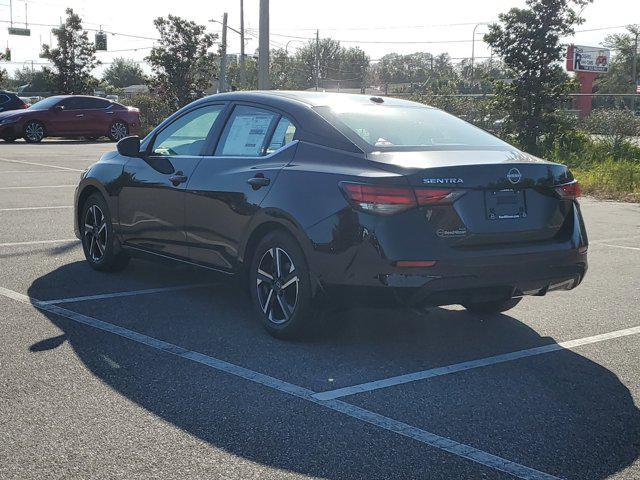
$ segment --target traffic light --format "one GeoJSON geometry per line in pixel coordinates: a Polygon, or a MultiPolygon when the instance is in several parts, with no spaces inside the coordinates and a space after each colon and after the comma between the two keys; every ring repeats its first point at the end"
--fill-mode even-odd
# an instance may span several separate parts
{"type": "Polygon", "coordinates": [[[8,62],[11,62],[11,49],[7,47],[4,54],[2,59],[3,59],[8,62]]]}
{"type": "Polygon", "coordinates": [[[95,47],[97,51],[107,51],[107,34],[104,32],[100,31],[95,34],[95,47]]]}

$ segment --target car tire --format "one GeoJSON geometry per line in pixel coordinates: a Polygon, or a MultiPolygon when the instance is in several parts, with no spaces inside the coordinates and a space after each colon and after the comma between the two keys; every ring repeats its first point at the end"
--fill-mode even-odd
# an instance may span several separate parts
{"type": "Polygon", "coordinates": [[[129,129],[128,125],[124,122],[120,121],[115,121],[109,128],[108,136],[112,141],[117,142],[122,139],[129,135],[129,129]]]}
{"type": "Polygon", "coordinates": [[[28,143],[39,143],[44,139],[46,135],[46,131],[44,126],[41,122],[37,121],[30,121],[24,126],[23,136],[24,140],[28,143]]]}
{"type": "Polygon", "coordinates": [[[505,300],[482,302],[470,302],[462,305],[470,312],[478,314],[498,314],[510,310],[520,303],[522,298],[510,298],[512,299],[505,300]]]}
{"type": "Polygon", "coordinates": [[[302,250],[295,239],[283,231],[276,231],[266,235],[258,244],[252,256],[249,274],[249,285],[252,302],[256,311],[268,333],[277,338],[284,339],[300,338],[313,332],[317,326],[318,313],[314,309],[312,303],[312,290],[308,266],[302,250]]]}
{"type": "Polygon", "coordinates": [[[82,245],[86,260],[93,269],[100,271],[119,271],[125,268],[129,262],[130,258],[126,253],[120,250],[119,245],[115,237],[112,222],[107,204],[100,194],[94,193],[88,197],[82,208],[79,223],[82,245]]]}

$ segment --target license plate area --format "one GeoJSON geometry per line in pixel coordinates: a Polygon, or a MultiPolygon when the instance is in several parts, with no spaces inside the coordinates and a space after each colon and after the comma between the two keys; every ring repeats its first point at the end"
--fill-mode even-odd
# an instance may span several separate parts
{"type": "Polygon", "coordinates": [[[526,218],[527,214],[525,191],[513,189],[501,189],[503,190],[485,191],[486,218],[491,221],[520,219],[521,218],[526,218]]]}

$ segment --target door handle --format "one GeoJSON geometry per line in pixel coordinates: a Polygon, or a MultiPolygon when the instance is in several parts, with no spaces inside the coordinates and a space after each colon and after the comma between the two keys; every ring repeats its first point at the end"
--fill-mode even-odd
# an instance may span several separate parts
{"type": "Polygon", "coordinates": [[[263,187],[267,186],[271,183],[269,178],[265,178],[263,174],[257,174],[256,176],[247,180],[247,183],[252,186],[253,189],[256,190],[263,187]]]}
{"type": "Polygon", "coordinates": [[[79,117],[84,117],[84,114],[77,114],[76,117],[81,118],[79,117]]]}
{"type": "Polygon", "coordinates": [[[169,179],[173,185],[177,187],[179,184],[187,182],[188,178],[182,171],[179,171],[169,177],[169,179]]]}

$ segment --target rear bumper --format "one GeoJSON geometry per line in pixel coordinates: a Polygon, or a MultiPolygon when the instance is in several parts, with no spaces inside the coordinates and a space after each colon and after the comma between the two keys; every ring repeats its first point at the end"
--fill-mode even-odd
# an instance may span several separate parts
{"type": "Polygon", "coordinates": [[[578,249],[562,251],[468,258],[458,261],[439,262],[435,267],[422,269],[409,269],[378,275],[375,282],[365,285],[343,284],[326,285],[325,289],[329,295],[348,303],[357,303],[383,306],[394,303],[406,304],[411,306],[461,304],[467,302],[497,300],[529,295],[542,296],[549,292],[576,288],[583,280],[588,269],[587,254],[578,249]]]}

